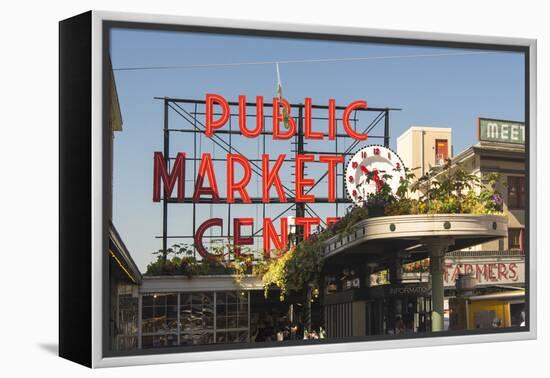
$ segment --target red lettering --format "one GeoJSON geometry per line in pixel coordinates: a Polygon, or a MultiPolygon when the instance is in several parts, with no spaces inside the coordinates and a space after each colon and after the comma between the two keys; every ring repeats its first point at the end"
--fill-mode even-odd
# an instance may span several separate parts
{"type": "Polygon", "coordinates": [[[353,138],[360,141],[364,141],[368,139],[368,134],[363,134],[357,133],[350,124],[350,116],[353,111],[357,109],[366,109],[368,105],[366,101],[359,100],[351,103],[344,110],[342,118],[344,128],[347,134],[353,138]]]}
{"type": "Polygon", "coordinates": [[[271,241],[275,246],[275,248],[279,251],[279,255],[286,249],[288,242],[288,218],[281,218],[280,225],[281,232],[281,236],[279,238],[273,224],[271,218],[264,218],[263,224],[264,234],[263,246],[264,250],[264,258],[271,258],[271,241]]]}
{"type": "Polygon", "coordinates": [[[207,137],[212,137],[215,129],[221,128],[228,120],[230,115],[230,111],[228,102],[221,96],[216,94],[206,94],[206,110],[205,114],[206,122],[205,129],[206,127],[205,133],[207,137]],[[214,104],[217,104],[221,107],[222,113],[219,119],[214,121],[214,109],[213,111],[214,104]]]}
{"type": "Polygon", "coordinates": [[[507,279],[507,270],[506,265],[502,263],[498,263],[498,270],[497,268],[498,276],[498,280],[501,280],[502,278],[507,279]]]}
{"type": "Polygon", "coordinates": [[[238,191],[242,199],[243,203],[251,203],[251,200],[246,188],[252,176],[250,164],[246,158],[241,155],[233,154],[227,154],[227,203],[234,203],[234,191],[238,191]],[[238,182],[234,184],[234,178],[235,162],[239,163],[243,167],[244,173],[243,178],[238,182]]]}
{"type": "Polygon", "coordinates": [[[272,170],[269,170],[269,154],[263,154],[262,157],[262,200],[265,204],[270,202],[270,189],[272,185],[274,185],[278,195],[281,203],[287,202],[286,196],[283,189],[282,183],[278,174],[286,156],[285,154],[279,155],[272,170]]]}
{"type": "Polygon", "coordinates": [[[517,281],[518,279],[518,274],[516,270],[517,266],[518,267],[516,263],[510,263],[509,266],[510,276],[509,274],[509,279],[513,281],[517,281]]]}
{"type": "Polygon", "coordinates": [[[278,140],[291,139],[294,135],[296,130],[296,126],[295,121],[290,115],[291,109],[289,103],[283,99],[273,98],[273,139],[278,140]],[[280,123],[285,121],[285,117],[281,112],[280,108],[281,104],[286,112],[286,121],[288,125],[288,132],[280,132],[280,123]]]}
{"type": "Polygon", "coordinates": [[[171,175],[167,171],[167,166],[165,158],[161,152],[155,152],[154,155],[153,191],[153,202],[160,202],[160,194],[161,178],[164,186],[164,198],[170,198],[172,192],[174,188],[176,181],[178,182],[177,195],[177,202],[184,202],[185,192],[185,154],[181,152],[177,154],[175,163],[174,163],[171,175]]]}
{"type": "Polygon", "coordinates": [[[476,278],[478,282],[481,282],[482,278],[485,278],[486,281],[486,272],[487,270],[485,265],[476,264],[476,278]]]}
{"type": "Polygon", "coordinates": [[[208,228],[215,226],[222,227],[223,225],[223,220],[220,218],[214,218],[206,221],[200,225],[196,232],[194,236],[194,243],[198,253],[204,258],[210,261],[216,261],[219,257],[208,252],[202,243],[202,239],[205,232],[208,228]]]}
{"type": "Polygon", "coordinates": [[[488,276],[489,280],[494,281],[496,281],[496,277],[494,271],[496,265],[491,263],[492,264],[488,264],[488,276]]]}
{"type": "Polygon", "coordinates": [[[242,134],[246,137],[250,138],[254,138],[260,135],[263,129],[264,125],[264,117],[263,113],[264,101],[263,96],[256,96],[256,128],[252,130],[247,129],[246,124],[246,96],[239,96],[239,127],[242,134]]]}
{"type": "Polygon", "coordinates": [[[320,157],[320,162],[327,163],[328,167],[328,198],[329,202],[335,202],[336,198],[336,165],[339,163],[343,163],[344,157],[340,155],[338,156],[324,155],[320,157]]]}
{"type": "Polygon", "coordinates": [[[328,118],[329,126],[328,139],[331,140],[335,140],[337,132],[336,119],[336,104],[334,99],[329,99],[328,104],[328,118]]]}
{"type": "Polygon", "coordinates": [[[308,195],[303,193],[304,186],[314,186],[314,179],[308,179],[304,178],[304,172],[303,162],[312,162],[315,160],[314,155],[304,154],[306,155],[297,155],[295,161],[295,176],[296,184],[295,182],[296,190],[296,202],[315,202],[315,198],[313,194],[308,195]]]}
{"type": "Polygon", "coordinates": [[[304,109],[305,127],[304,136],[309,139],[320,140],[324,139],[323,132],[316,132],[312,131],[312,99],[306,96],[305,100],[304,109]]]}
{"type": "Polygon", "coordinates": [[[233,222],[233,242],[234,248],[233,248],[235,256],[249,256],[250,254],[241,254],[241,250],[240,246],[245,245],[253,245],[254,241],[252,237],[241,237],[241,226],[252,226],[254,222],[254,218],[235,218],[233,222]]]}
{"type": "Polygon", "coordinates": [[[193,198],[193,202],[199,202],[200,197],[203,195],[211,195],[213,203],[219,201],[219,194],[216,181],[212,160],[210,153],[203,153],[201,162],[199,167],[199,171],[194,191],[193,198]],[[204,187],[204,180],[205,176],[207,174],[210,185],[209,187],[204,187]]]}

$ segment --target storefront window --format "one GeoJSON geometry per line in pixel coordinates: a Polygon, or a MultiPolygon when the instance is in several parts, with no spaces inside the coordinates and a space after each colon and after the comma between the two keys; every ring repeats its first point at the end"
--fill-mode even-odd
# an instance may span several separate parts
{"type": "Polygon", "coordinates": [[[248,296],[246,292],[216,292],[216,343],[248,342],[249,317],[248,306],[248,296]]]}
{"type": "Polygon", "coordinates": [[[151,294],[142,296],[142,348],[161,347],[172,346],[177,345],[177,294],[151,294]]]}
{"type": "Polygon", "coordinates": [[[180,296],[180,345],[185,345],[208,344],[213,342],[214,336],[214,293],[182,293],[180,296]]]}
{"type": "Polygon", "coordinates": [[[182,345],[197,345],[219,343],[248,342],[249,338],[249,293],[236,291],[206,292],[171,294],[148,294],[142,296],[142,348],[149,348],[182,345]]]}
{"type": "Polygon", "coordinates": [[[525,178],[516,176],[508,176],[508,205],[509,209],[525,209],[525,178]]]}

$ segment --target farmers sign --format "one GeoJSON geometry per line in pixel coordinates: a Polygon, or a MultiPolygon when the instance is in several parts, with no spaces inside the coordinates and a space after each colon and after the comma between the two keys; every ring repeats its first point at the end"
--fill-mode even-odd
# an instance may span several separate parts
{"type": "Polygon", "coordinates": [[[496,261],[498,260],[488,261],[454,261],[447,259],[443,268],[443,277],[445,286],[455,286],[455,282],[459,274],[473,274],[476,280],[476,285],[480,286],[500,284],[504,285],[519,284],[524,284],[525,280],[525,264],[523,259],[496,261]]]}

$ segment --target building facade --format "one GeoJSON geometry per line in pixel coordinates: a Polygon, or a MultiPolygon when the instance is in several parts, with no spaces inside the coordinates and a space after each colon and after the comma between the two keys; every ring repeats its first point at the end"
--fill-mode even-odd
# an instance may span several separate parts
{"type": "Polygon", "coordinates": [[[428,171],[431,167],[440,165],[453,156],[452,139],[452,128],[412,126],[397,138],[397,152],[405,165],[416,177],[420,177],[428,171]]]}

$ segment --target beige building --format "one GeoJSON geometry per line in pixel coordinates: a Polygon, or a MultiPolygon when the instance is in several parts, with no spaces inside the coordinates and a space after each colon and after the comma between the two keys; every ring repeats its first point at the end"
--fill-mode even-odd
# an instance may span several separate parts
{"type": "Polygon", "coordinates": [[[524,145],[495,142],[481,141],[458,154],[452,160],[452,166],[459,165],[470,172],[480,177],[485,174],[496,173],[500,174],[500,185],[496,186],[503,199],[503,209],[508,218],[509,235],[506,239],[483,244],[474,249],[486,251],[503,251],[512,250],[523,251],[525,235],[524,231],[525,225],[526,192],[525,161],[526,157],[524,145]]]}
{"type": "Polygon", "coordinates": [[[443,164],[445,160],[452,157],[452,128],[428,127],[412,126],[397,138],[397,152],[403,161],[406,167],[410,169],[417,177],[421,176],[434,166],[443,164]]]}

